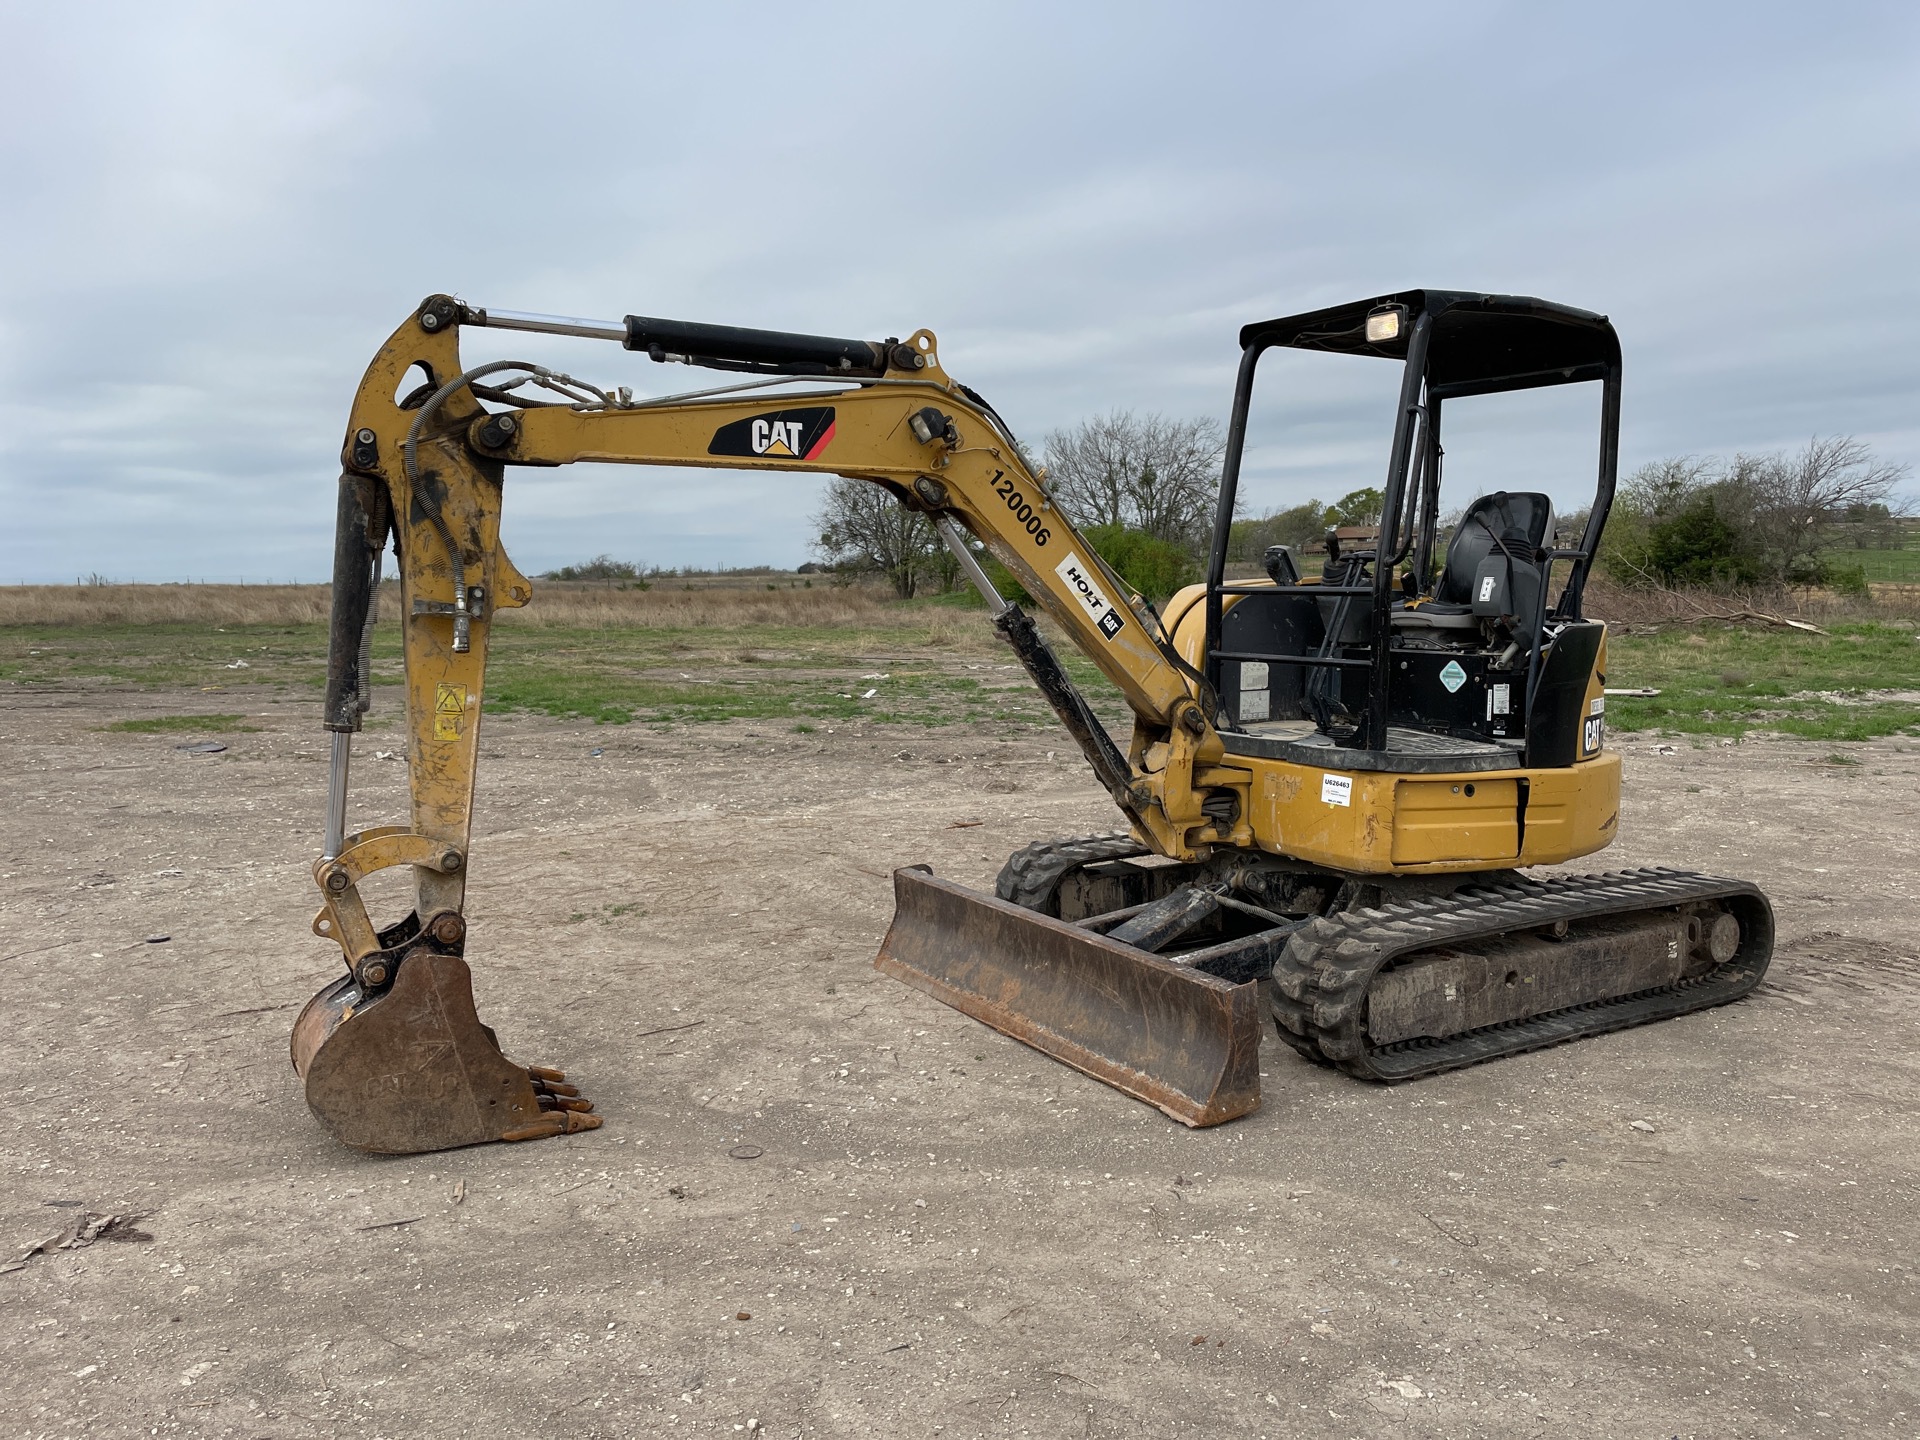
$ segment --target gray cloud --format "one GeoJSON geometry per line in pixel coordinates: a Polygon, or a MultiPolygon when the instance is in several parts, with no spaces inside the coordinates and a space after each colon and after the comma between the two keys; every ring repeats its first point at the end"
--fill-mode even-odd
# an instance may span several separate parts
{"type": "MultiPolygon", "coordinates": [[[[1534,293],[1611,313],[1627,347],[1626,459],[1796,445],[1813,433],[1853,432],[1899,461],[1920,462],[1920,364],[1904,330],[1920,296],[1912,258],[1920,232],[1920,20],[1909,6],[1352,7],[1336,17],[1269,6],[896,9],[575,6],[40,7],[2,9],[12,63],[0,121],[10,220],[0,235],[0,579],[323,577],[341,424],[362,367],[419,296],[440,289],[492,306],[615,316],[629,311],[844,335],[938,330],[948,369],[986,393],[1029,438],[1112,405],[1223,416],[1244,321],[1421,283],[1534,293]]],[[[603,550],[660,564],[798,562],[819,483],[810,481],[584,466],[510,477],[506,540],[530,572],[603,550]]],[[[1387,416],[1365,362],[1329,361],[1274,395],[1248,497],[1258,506],[1291,502],[1381,469],[1387,416]]],[[[1522,405],[1486,473],[1578,492],[1593,411],[1522,405]]],[[[469,355],[525,355],[650,392],[694,378],[605,346],[532,343],[484,332],[469,355]]]]}

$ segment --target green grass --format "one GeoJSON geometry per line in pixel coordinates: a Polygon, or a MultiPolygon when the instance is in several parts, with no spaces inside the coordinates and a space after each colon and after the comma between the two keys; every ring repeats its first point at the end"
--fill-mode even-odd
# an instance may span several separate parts
{"type": "Polygon", "coordinates": [[[1913,624],[1837,623],[1826,636],[1776,629],[1707,626],[1609,638],[1608,685],[1659,688],[1663,694],[1652,698],[1609,697],[1608,723],[1620,731],[1662,730],[1686,734],[1735,736],[1759,729],[1814,739],[1853,741],[1920,731],[1920,707],[1908,701],[1871,697],[1872,691],[1920,690],[1920,647],[1913,624]]]}
{"type": "Polygon", "coordinates": [[[243,725],[241,714],[209,714],[205,715],[173,715],[122,720],[113,722],[101,728],[108,731],[134,733],[226,733],[255,731],[258,727],[243,725]]]}
{"type": "MultiPolygon", "coordinates": [[[[981,616],[935,601],[887,607],[874,623],[840,627],[729,625],[575,627],[502,624],[495,632],[485,708],[607,723],[673,724],[758,719],[800,735],[856,720],[922,726],[991,724],[1010,731],[1046,731],[1058,723],[981,616]]],[[[1608,722],[1617,730],[1736,736],[1756,729],[1837,742],[1920,732],[1920,707],[1869,693],[1920,688],[1920,647],[1912,623],[1842,623],[1824,637],[1793,631],[1708,625],[1611,638],[1608,685],[1659,687],[1658,698],[1611,697],[1608,722]]],[[[131,625],[0,627],[0,688],[130,689],[241,696],[262,687],[312,696],[316,719],[326,660],[323,625],[250,626],[131,625]]],[[[391,727],[400,719],[398,628],[377,631],[374,727],[391,727]]],[[[1072,647],[1057,643],[1056,651],[1103,718],[1121,723],[1126,711],[1114,688],[1072,647]]],[[[134,733],[208,733],[237,727],[240,714],[146,716],[110,726],[134,733]]]]}
{"type": "MultiPolygon", "coordinates": [[[[968,614],[944,599],[887,607],[878,623],[837,628],[731,625],[566,627],[502,624],[493,631],[484,707],[490,713],[525,712],[611,724],[677,724],[743,719],[782,722],[795,733],[858,720],[927,726],[993,721],[1025,728],[1053,724],[1050,710],[1016,668],[976,601],[968,614]]],[[[321,625],[121,625],[0,626],[0,684],[27,688],[116,687],[218,694],[261,686],[313,694],[316,708],[325,676],[326,628],[321,625]]],[[[374,727],[391,723],[401,709],[398,626],[376,630],[374,727]]],[[[114,728],[160,731],[208,727],[240,717],[180,717],[122,723],[114,728]]],[[[1091,667],[1071,656],[1070,668],[1117,700],[1091,667]]]]}
{"type": "Polygon", "coordinates": [[[1867,549],[1837,548],[1825,552],[1824,558],[1837,569],[1859,566],[1867,582],[1920,584],[1920,545],[1901,549],[1867,549]]]}
{"type": "Polygon", "coordinates": [[[485,709],[493,713],[523,711],[609,723],[674,724],[742,719],[784,721],[794,730],[856,720],[935,726],[979,720],[1045,721],[1045,702],[1023,681],[1016,689],[991,689],[983,681],[1017,678],[999,667],[1012,661],[996,647],[982,615],[978,640],[949,655],[926,642],[924,623],[908,630],[828,630],[761,627],[728,631],[613,627],[585,632],[507,628],[496,631],[485,709]]]}
{"type": "Polygon", "coordinates": [[[250,625],[219,628],[188,624],[112,625],[0,627],[0,681],[33,687],[77,680],[101,680],[155,689],[197,689],[216,692],[238,685],[324,683],[326,631],[323,625],[250,625]]]}

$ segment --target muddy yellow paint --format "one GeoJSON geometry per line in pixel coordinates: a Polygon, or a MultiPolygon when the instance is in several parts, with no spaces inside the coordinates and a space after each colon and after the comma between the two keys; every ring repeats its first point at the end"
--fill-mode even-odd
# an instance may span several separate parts
{"type": "Polygon", "coordinates": [[[1537,769],[1412,777],[1365,771],[1341,772],[1238,756],[1234,760],[1256,772],[1250,798],[1252,829],[1261,848],[1301,860],[1359,873],[1464,872],[1506,865],[1524,866],[1559,863],[1602,849],[1616,838],[1621,766],[1617,754],[1604,751],[1595,758],[1564,769],[1537,769]],[[1347,805],[1327,803],[1324,779],[1329,774],[1351,778],[1347,805]]]}

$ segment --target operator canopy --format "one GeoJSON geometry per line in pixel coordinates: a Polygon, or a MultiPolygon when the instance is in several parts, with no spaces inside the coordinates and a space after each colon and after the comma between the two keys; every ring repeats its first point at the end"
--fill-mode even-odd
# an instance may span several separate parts
{"type": "Polygon", "coordinates": [[[1406,360],[1414,327],[1423,314],[1432,318],[1426,368],[1430,393],[1442,397],[1600,379],[1620,365],[1619,341],[1607,317],[1532,297],[1415,289],[1248,325],[1240,333],[1242,348],[1278,346],[1406,360]]]}

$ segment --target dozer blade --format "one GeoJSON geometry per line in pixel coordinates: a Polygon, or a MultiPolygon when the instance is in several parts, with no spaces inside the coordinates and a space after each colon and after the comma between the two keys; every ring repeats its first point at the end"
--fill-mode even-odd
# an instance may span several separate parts
{"type": "Polygon", "coordinates": [[[598,1127],[601,1121],[559,1071],[515,1065],[501,1053],[493,1032],[476,1017],[469,966],[459,958],[417,948],[402,959],[390,986],[369,999],[350,975],[315,994],[298,1017],[292,1033],[292,1058],[313,1114],[341,1142],[374,1153],[411,1154],[502,1140],[532,1139],[598,1127]]]}
{"type": "Polygon", "coordinates": [[[1256,983],[1234,984],[1080,928],[944,881],[917,867],[895,870],[896,913],[875,962],[876,968],[1190,1126],[1212,1126],[1251,1112],[1259,1105],[1260,1006],[1256,983]]]}

